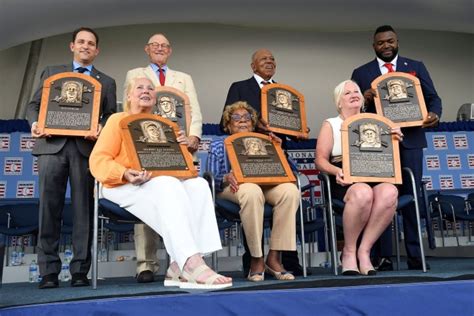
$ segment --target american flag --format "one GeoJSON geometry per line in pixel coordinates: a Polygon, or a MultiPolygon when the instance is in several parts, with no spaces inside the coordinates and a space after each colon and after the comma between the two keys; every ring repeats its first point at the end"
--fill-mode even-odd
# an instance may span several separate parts
{"type": "Polygon", "coordinates": [[[10,135],[8,134],[0,134],[0,151],[9,151],[10,149],[10,135]]]}
{"type": "Polygon", "coordinates": [[[7,182],[5,181],[1,181],[0,184],[0,198],[5,198],[6,196],[6,192],[7,182]]]}
{"type": "MultiPolygon", "coordinates": [[[[316,203],[321,203],[321,191],[320,182],[318,178],[319,171],[315,169],[314,158],[314,150],[307,149],[305,150],[288,150],[288,156],[296,163],[298,170],[302,173],[308,178],[309,182],[315,186],[314,191],[314,197],[316,203]]],[[[305,192],[302,198],[309,198],[309,192],[305,192]]]]}
{"type": "Polygon", "coordinates": [[[453,177],[450,175],[440,175],[439,177],[440,185],[441,189],[452,189],[454,188],[453,177]]]}
{"type": "Polygon", "coordinates": [[[470,189],[474,188],[474,174],[462,174],[461,176],[460,174],[461,186],[464,189],[470,189]]]}
{"type": "Polygon", "coordinates": [[[426,157],[425,155],[426,165],[427,169],[429,170],[440,169],[440,165],[439,156],[437,155],[427,155],[426,157]]]}
{"type": "Polygon", "coordinates": [[[4,174],[7,175],[20,175],[22,174],[23,164],[23,158],[21,157],[5,157],[4,164],[4,174]]]}
{"type": "Polygon", "coordinates": [[[18,181],[17,184],[16,197],[19,198],[32,198],[34,197],[35,189],[35,182],[33,181],[18,181]]]}
{"type": "Polygon", "coordinates": [[[458,135],[453,135],[453,139],[454,145],[456,149],[468,149],[468,144],[467,135],[465,134],[456,134],[458,135]]]}
{"type": "Polygon", "coordinates": [[[432,142],[433,140],[433,145],[434,149],[439,149],[439,150],[443,149],[447,149],[447,143],[446,136],[444,135],[433,135],[432,142]]]}
{"type": "Polygon", "coordinates": [[[22,134],[20,137],[20,151],[24,152],[27,151],[32,151],[35,144],[35,139],[29,134],[22,134]]]}
{"type": "Polygon", "coordinates": [[[461,162],[460,155],[448,155],[446,156],[448,169],[461,169],[461,162]]]}

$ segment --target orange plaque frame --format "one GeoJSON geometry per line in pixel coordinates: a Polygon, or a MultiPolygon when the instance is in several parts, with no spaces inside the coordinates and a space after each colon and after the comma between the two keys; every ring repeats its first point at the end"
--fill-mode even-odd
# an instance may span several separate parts
{"type": "Polygon", "coordinates": [[[224,141],[227,153],[234,175],[239,183],[253,183],[265,185],[273,185],[288,182],[296,182],[296,178],[295,178],[284,153],[279,143],[273,142],[270,136],[258,133],[250,132],[246,132],[244,133],[238,133],[227,137],[224,141]],[[263,177],[247,176],[244,175],[238,158],[239,154],[235,152],[233,142],[241,138],[245,138],[247,137],[258,138],[271,143],[276,155],[284,170],[286,176],[267,176],[263,177]]]}
{"type": "Polygon", "coordinates": [[[428,114],[422,91],[420,82],[417,77],[407,73],[401,72],[391,72],[380,76],[375,79],[371,84],[372,89],[376,90],[376,97],[374,97],[374,100],[377,114],[384,116],[388,118],[401,127],[406,127],[421,126],[426,118],[428,114]],[[390,78],[403,78],[411,81],[414,83],[413,86],[418,102],[418,106],[420,110],[422,118],[421,120],[399,121],[393,118],[385,116],[384,112],[381,98],[382,98],[381,92],[382,88],[381,86],[390,78]]]}
{"type": "Polygon", "coordinates": [[[100,82],[93,77],[79,73],[71,72],[64,72],[66,73],[61,73],[51,76],[45,80],[43,85],[41,102],[38,120],[38,127],[43,129],[45,133],[52,135],[77,136],[86,136],[92,133],[96,133],[98,129],[99,119],[100,102],[102,86],[100,82]],[[93,87],[92,98],[91,124],[89,129],[78,129],[56,128],[50,128],[46,126],[46,120],[50,101],[51,89],[55,82],[55,81],[69,78],[73,79],[76,78],[87,82],[93,87]]]}
{"type": "Polygon", "coordinates": [[[297,136],[304,135],[307,139],[308,134],[306,114],[305,107],[305,100],[303,94],[298,91],[292,87],[287,85],[281,84],[267,84],[262,87],[261,92],[261,114],[263,119],[270,125],[269,130],[274,132],[292,136],[297,136]],[[268,107],[269,95],[268,97],[269,91],[274,89],[278,89],[285,90],[289,92],[297,97],[299,101],[298,105],[299,107],[299,117],[301,124],[299,131],[273,126],[272,125],[271,121],[269,121],[269,115],[270,113],[268,107]]]}
{"type": "Polygon", "coordinates": [[[390,129],[399,126],[383,116],[367,113],[352,116],[344,121],[341,128],[342,148],[343,168],[344,180],[351,182],[381,182],[397,184],[401,184],[402,182],[401,168],[399,148],[399,142],[395,135],[389,135],[391,142],[393,161],[393,176],[389,177],[365,176],[353,176],[351,172],[351,164],[350,145],[350,137],[349,133],[353,123],[367,119],[379,121],[387,125],[390,129]]]}
{"type": "MultiPolygon", "coordinates": [[[[183,99],[184,103],[184,115],[185,125],[186,123],[185,129],[186,135],[189,135],[191,122],[192,118],[192,114],[189,97],[186,94],[179,90],[175,88],[167,86],[159,86],[155,88],[155,90],[157,94],[157,105],[158,103],[158,94],[163,92],[165,93],[174,94],[178,96],[183,99]]],[[[158,109],[158,104],[157,107],[158,109]]]]}
{"type": "MultiPolygon", "coordinates": [[[[134,114],[136,115],[131,115],[124,118],[120,121],[120,126],[125,145],[126,152],[131,162],[131,167],[137,170],[141,170],[146,169],[142,167],[138,155],[136,146],[129,129],[129,125],[133,122],[140,120],[144,120],[157,121],[167,126],[172,128],[173,132],[174,140],[175,141],[180,130],[177,124],[167,119],[155,114],[134,114]]],[[[193,178],[198,176],[198,173],[193,163],[193,159],[185,144],[178,144],[186,164],[186,170],[151,170],[153,177],[165,175],[176,177],[182,179],[193,178]]]]}

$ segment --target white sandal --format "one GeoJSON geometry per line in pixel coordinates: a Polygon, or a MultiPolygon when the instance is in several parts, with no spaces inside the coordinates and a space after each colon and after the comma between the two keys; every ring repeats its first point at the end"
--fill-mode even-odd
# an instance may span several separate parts
{"type": "Polygon", "coordinates": [[[180,287],[181,282],[180,279],[180,274],[175,272],[170,268],[172,267],[168,267],[165,278],[164,282],[164,286],[167,287],[180,287]]]}
{"type": "Polygon", "coordinates": [[[181,277],[180,288],[185,289],[220,289],[230,287],[232,286],[232,281],[227,283],[213,283],[220,277],[224,277],[221,275],[216,273],[208,277],[205,282],[197,281],[198,276],[207,270],[211,270],[206,264],[202,264],[194,269],[194,270],[191,274],[183,269],[181,277]]]}

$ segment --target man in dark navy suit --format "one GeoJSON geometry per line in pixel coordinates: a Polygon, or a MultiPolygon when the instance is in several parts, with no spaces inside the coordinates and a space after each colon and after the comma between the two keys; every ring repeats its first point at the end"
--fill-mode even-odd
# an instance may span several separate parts
{"type": "MultiPolygon", "coordinates": [[[[224,107],[239,101],[245,101],[253,107],[260,116],[261,112],[261,88],[267,84],[276,83],[273,79],[276,69],[276,62],[275,58],[270,50],[262,48],[253,53],[251,60],[251,68],[253,72],[253,76],[248,79],[232,83],[228,92],[224,107]]],[[[299,262],[297,251],[282,251],[282,263],[286,270],[290,271],[296,276],[303,275],[303,270],[299,262]]],[[[243,263],[244,277],[247,277],[250,267],[251,256],[246,242],[244,239],[245,252],[242,258],[243,263]]],[[[268,132],[268,124],[260,117],[257,126],[257,130],[261,132],[268,132]]],[[[286,136],[282,135],[278,135],[282,140],[282,147],[285,149],[286,136]]],[[[223,120],[221,117],[221,129],[223,132],[223,120]]]]}
{"type": "MultiPolygon", "coordinates": [[[[238,101],[245,101],[255,109],[260,116],[261,112],[261,88],[267,84],[276,83],[273,79],[276,69],[276,63],[275,58],[269,49],[259,49],[252,55],[251,62],[251,68],[254,74],[251,78],[244,80],[232,83],[229,89],[225,103],[225,106],[232,104],[238,101]]],[[[260,119],[257,128],[263,131],[267,131],[266,122],[260,119]]],[[[222,121],[221,117],[221,128],[223,131],[222,121]]]]}
{"type": "Polygon", "coordinates": [[[38,261],[42,280],[39,285],[40,289],[58,287],[58,275],[61,270],[61,262],[58,251],[61,228],[61,218],[68,179],[71,187],[71,201],[73,209],[73,226],[72,239],[74,256],[70,264],[70,271],[72,275],[71,285],[75,287],[90,285],[87,276],[91,263],[91,252],[93,209],[93,178],[89,171],[88,159],[97,138],[108,117],[116,111],[116,83],[113,79],[96,69],[92,64],[99,51],[98,47],[99,37],[93,29],[83,27],[74,31],[69,48],[73,55],[73,60],[70,64],[46,67],[41,76],[39,87],[28,106],[27,117],[31,126],[31,135],[37,139],[32,154],[38,156],[40,201],[39,210],[38,261]],[[47,134],[39,127],[37,122],[41,103],[43,84],[46,79],[53,75],[65,72],[79,72],[97,79],[101,84],[99,123],[99,128],[85,137],[65,136],[52,136],[47,134]]]}
{"type": "MultiPolygon", "coordinates": [[[[414,172],[416,188],[421,189],[423,149],[427,145],[423,128],[432,127],[438,124],[442,109],[441,100],[436,91],[431,78],[426,68],[422,62],[406,58],[398,55],[399,48],[397,35],[394,29],[388,25],[377,27],[374,36],[373,47],[376,55],[375,59],[370,62],[355,69],[352,74],[352,79],[357,82],[364,94],[366,112],[375,113],[374,97],[376,92],[371,87],[372,81],[381,75],[393,71],[409,73],[417,77],[420,81],[423,94],[428,111],[428,115],[422,127],[411,127],[402,129],[404,139],[400,143],[400,153],[402,167],[408,167],[414,172]]],[[[408,268],[417,270],[422,269],[421,255],[417,235],[416,215],[413,202],[408,207],[402,210],[405,242],[408,268]]],[[[393,266],[389,258],[392,254],[391,227],[379,238],[379,244],[374,247],[377,253],[374,264],[381,270],[393,270],[393,266]]],[[[403,185],[400,194],[412,192],[409,185],[403,185]]],[[[426,212],[425,208],[421,207],[421,213],[426,212]]],[[[423,206],[422,198],[418,205],[423,206]]]]}

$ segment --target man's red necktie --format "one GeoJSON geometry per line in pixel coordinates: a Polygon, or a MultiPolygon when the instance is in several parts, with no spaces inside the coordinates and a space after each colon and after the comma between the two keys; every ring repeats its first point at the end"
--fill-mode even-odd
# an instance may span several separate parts
{"type": "Polygon", "coordinates": [[[384,65],[388,70],[389,74],[391,72],[395,72],[394,71],[393,67],[391,63],[385,63],[384,65]]]}
{"type": "Polygon", "coordinates": [[[165,82],[165,77],[164,72],[162,68],[160,68],[158,69],[159,73],[159,79],[161,86],[164,86],[165,82]]]}

